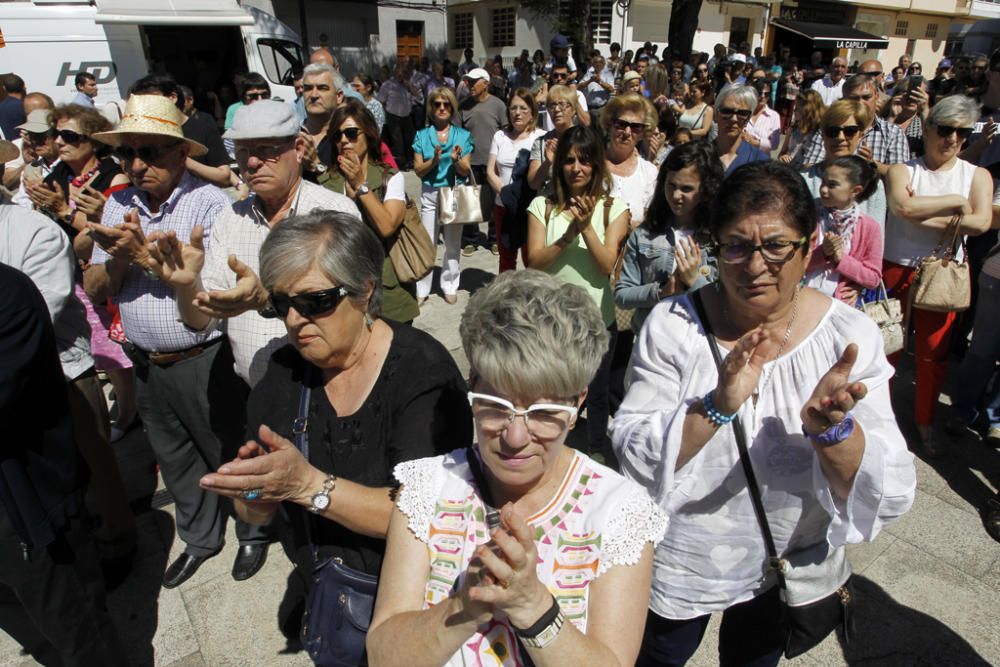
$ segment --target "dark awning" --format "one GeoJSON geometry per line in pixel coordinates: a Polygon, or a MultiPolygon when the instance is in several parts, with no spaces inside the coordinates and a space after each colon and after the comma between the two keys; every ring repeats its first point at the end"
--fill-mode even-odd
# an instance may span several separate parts
{"type": "Polygon", "coordinates": [[[805,22],[776,18],[770,22],[774,26],[812,40],[814,46],[818,48],[849,49],[886,49],[889,45],[888,39],[870,34],[852,27],[832,24],[805,22]]]}

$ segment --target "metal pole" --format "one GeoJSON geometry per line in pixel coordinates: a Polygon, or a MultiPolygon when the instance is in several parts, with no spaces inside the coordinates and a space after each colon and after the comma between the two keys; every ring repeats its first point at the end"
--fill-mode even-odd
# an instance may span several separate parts
{"type": "Polygon", "coordinates": [[[310,54],[310,47],[308,35],[307,20],[307,16],[305,6],[305,0],[298,0],[299,11],[300,29],[302,34],[300,36],[302,39],[305,52],[306,62],[307,65],[310,54]]]}

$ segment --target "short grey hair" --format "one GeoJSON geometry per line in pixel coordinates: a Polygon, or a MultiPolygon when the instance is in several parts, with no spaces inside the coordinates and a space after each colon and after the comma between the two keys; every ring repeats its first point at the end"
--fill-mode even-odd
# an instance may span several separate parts
{"type": "Polygon", "coordinates": [[[385,256],[381,241],[369,227],[355,216],[343,212],[318,210],[307,214],[294,216],[278,223],[266,238],[260,250],[260,278],[265,288],[270,292],[286,288],[315,268],[335,285],[346,287],[351,299],[362,305],[370,316],[375,317],[381,313],[382,293],[381,275],[385,256]],[[365,295],[372,288],[372,294],[365,304],[365,295]]]}
{"type": "Polygon", "coordinates": [[[303,79],[308,76],[315,76],[325,74],[329,74],[333,80],[336,91],[342,91],[344,86],[343,79],[336,69],[332,65],[325,63],[313,63],[306,66],[303,70],[303,79]]]}
{"type": "Polygon", "coordinates": [[[859,91],[868,88],[877,93],[878,89],[877,84],[873,77],[862,74],[855,74],[845,80],[842,89],[844,95],[854,91],[859,91]]]}
{"type": "Polygon", "coordinates": [[[715,112],[722,108],[725,102],[731,98],[740,103],[748,109],[752,111],[756,109],[758,102],[758,93],[751,85],[733,84],[726,87],[718,94],[715,104],[715,112]]]}
{"type": "Polygon", "coordinates": [[[980,116],[980,105],[973,99],[964,95],[951,95],[940,100],[932,106],[926,120],[926,125],[950,125],[958,127],[973,127],[980,116]]]}
{"type": "Polygon", "coordinates": [[[481,379],[509,396],[524,399],[574,397],[585,389],[593,378],[609,345],[609,336],[597,303],[582,289],[537,270],[503,272],[490,284],[474,294],[461,318],[460,333],[464,350],[470,364],[473,379],[481,379]]]}

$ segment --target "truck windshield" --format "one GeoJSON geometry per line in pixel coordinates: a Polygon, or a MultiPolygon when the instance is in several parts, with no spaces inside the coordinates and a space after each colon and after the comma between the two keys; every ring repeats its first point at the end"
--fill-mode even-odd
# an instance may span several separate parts
{"type": "Polygon", "coordinates": [[[266,77],[273,83],[283,85],[292,85],[293,71],[302,69],[302,56],[300,46],[292,41],[270,38],[262,38],[257,40],[258,50],[264,66],[266,77]]]}

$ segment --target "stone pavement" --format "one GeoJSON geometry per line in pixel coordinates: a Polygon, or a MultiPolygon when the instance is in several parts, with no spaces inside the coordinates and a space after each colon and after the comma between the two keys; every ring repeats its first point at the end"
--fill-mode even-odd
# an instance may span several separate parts
{"type": "MultiPolygon", "coordinates": [[[[833,636],[810,653],[789,663],[797,665],[1000,665],[1000,546],[985,534],[977,510],[1000,483],[1000,453],[977,443],[956,443],[949,458],[931,465],[918,459],[918,494],[913,509],[871,543],[849,549],[857,580],[857,634],[847,650],[833,636]]],[[[158,478],[150,449],[141,430],[135,430],[114,446],[138,514],[139,554],[129,579],[108,598],[112,614],[129,653],[129,665],[175,667],[312,665],[306,654],[288,646],[277,625],[277,613],[291,566],[278,545],[272,547],[266,566],[250,581],[234,582],[229,575],[237,544],[230,522],[227,546],[221,555],[208,561],[191,580],[173,591],[159,587],[165,567],[183,548],[174,535],[173,507],[158,478]]],[[[464,373],[468,367],[458,337],[458,321],[470,294],[495,275],[497,259],[481,248],[472,257],[464,258],[459,303],[452,306],[433,295],[414,324],[434,334],[453,354],[464,373]]],[[[904,369],[896,384],[895,407],[909,441],[915,441],[912,423],[912,373],[904,369]]],[[[5,633],[0,632],[0,665],[35,665],[5,633]]],[[[717,617],[691,665],[716,665],[717,617]]]]}

